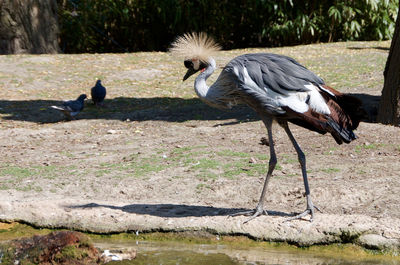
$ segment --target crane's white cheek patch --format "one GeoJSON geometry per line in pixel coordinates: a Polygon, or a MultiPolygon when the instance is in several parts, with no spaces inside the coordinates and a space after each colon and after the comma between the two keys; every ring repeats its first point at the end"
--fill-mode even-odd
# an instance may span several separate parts
{"type": "Polygon", "coordinates": [[[191,61],[193,62],[193,68],[194,70],[198,70],[200,65],[200,64],[199,60],[195,59],[191,61]]]}

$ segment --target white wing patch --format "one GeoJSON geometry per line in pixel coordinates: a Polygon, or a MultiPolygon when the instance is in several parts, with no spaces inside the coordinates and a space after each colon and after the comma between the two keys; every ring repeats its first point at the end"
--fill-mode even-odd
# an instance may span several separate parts
{"type": "MultiPolygon", "coordinates": [[[[281,107],[286,106],[296,112],[301,113],[307,112],[310,108],[318,113],[325,114],[329,115],[331,112],[324,99],[319,92],[319,88],[315,86],[310,83],[310,84],[304,86],[309,90],[304,92],[290,91],[286,91],[286,94],[281,94],[274,91],[266,87],[263,88],[266,97],[267,97],[276,103],[276,107],[281,107]]],[[[246,67],[244,67],[243,70],[244,83],[249,87],[258,90],[260,89],[256,83],[252,80],[247,71],[246,67]]],[[[238,75],[238,69],[234,69],[234,73],[238,75]]]]}
{"type": "MultiPolygon", "coordinates": [[[[236,76],[239,76],[239,71],[237,67],[235,67],[237,66],[233,67],[233,70],[236,76]]],[[[246,72],[247,74],[247,69],[246,72]]]]}
{"type": "Polygon", "coordinates": [[[309,92],[307,92],[309,96],[308,105],[315,111],[322,114],[331,114],[330,110],[326,103],[324,99],[319,92],[317,87],[311,84],[307,85],[304,86],[309,89],[309,92]]]}
{"type": "Polygon", "coordinates": [[[304,99],[303,95],[301,95],[305,93],[301,93],[297,94],[297,92],[293,93],[290,93],[286,96],[279,96],[279,98],[277,99],[281,106],[286,106],[296,112],[303,113],[309,110],[309,106],[307,105],[306,100],[302,100],[304,99]]]}
{"type": "Polygon", "coordinates": [[[334,97],[336,97],[334,93],[333,93],[327,89],[319,85],[318,84],[318,88],[329,94],[334,97]]]}

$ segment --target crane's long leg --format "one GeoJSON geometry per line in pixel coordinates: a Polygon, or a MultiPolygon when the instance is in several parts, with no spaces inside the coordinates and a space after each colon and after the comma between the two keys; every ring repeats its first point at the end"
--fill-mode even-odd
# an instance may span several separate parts
{"type": "Polygon", "coordinates": [[[311,215],[310,222],[312,222],[314,217],[314,208],[318,210],[319,210],[318,207],[314,206],[311,199],[307,176],[306,167],[306,159],[304,154],[301,149],[290,130],[286,121],[282,122],[280,122],[280,125],[284,128],[296,151],[298,155],[298,159],[301,166],[302,174],[305,188],[305,192],[307,203],[307,207],[305,211],[293,217],[288,218],[286,221],[290,221],[292,220],[299,219],[309,214],[311,215]]]}
{"type": "Polygon", "coordinates": [[[263,121],[267,129],[269,143],[270,151],[270,157],[268,171],[264,184],[260,198],[258,203],[255,209],[250,211],[245,211],[236,213],[230,216],[245,215],[252,215],[248,219],[243,222],[246,223],[255,218],[263,214],[269,215],[268,214],[266,210],[264,210],[264,199],[267,189],[268,184],[271,178],[273,172],[275,168],[277,161],[272,134],[272,119],[268,118],[263,118],[263,121]]]}

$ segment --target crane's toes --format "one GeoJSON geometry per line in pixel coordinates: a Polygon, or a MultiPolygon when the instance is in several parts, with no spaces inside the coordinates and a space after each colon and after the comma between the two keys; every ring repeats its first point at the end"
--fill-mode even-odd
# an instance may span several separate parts
{"type": "Polygon", "coordinates": [[[267,211],[265,210],[261,210],[263,211],[255,211],[253,215],[244,221],[243,224],[244,224],[254,219],[259,216],[264,214],[267,215],[268,215],[267,211]]]}
{"type": "Polygon", "coordinates": [[[311,208],[308,208],[303,212],[294,216],[288,218],[283,222],[286,222],[294,220],[301,219],[306,216],[309,215],[310,215],[310,217],[309,221],[312,222],[314,218],[314,209],[315,209],[320,212],[322,212],[318,207],[313,205],[311,208]]]}
{"type": "Polygon", "coordinates": [[[259,216],[264,215],[262,214],[268,215],[268,213],[267,211],[257,207],[257,208],[253,210],[243,211],[228,215],[230,216],[228,217],[233,217],[241,215],[247,216],[251,216],[242,223],[244,224],[254,219],[259,216]]]}

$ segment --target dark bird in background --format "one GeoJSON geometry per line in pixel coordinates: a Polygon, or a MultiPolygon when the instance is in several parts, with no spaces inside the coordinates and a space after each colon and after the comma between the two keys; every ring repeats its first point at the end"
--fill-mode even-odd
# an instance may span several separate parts
{"type": "Polygon", "coordinates": [[[267,187],[277,162],[272,132],[272,124],[274,120],[284,129],[297,153],[303,177],[307,205],[305,211],[287,220],[299,219],[309,214],[311,222],[314,217],[314,212],[317,208],[312,202],[307,177],[305,156],[290,130],[288,124],[290,122],[321,134],[330,133],[338,144],[348,143],[357,138],[353,132],[358,126],[365,113],[359,100],[349,95],[343,94],[326,85],[322,79],[290,57],[268,53],[245,54],[237,57],[230,61],[223,69],[215,83],[209,87],[206,83],[207,78],[216,70],[216,63],[212,55],[221,48],[204,33],[191,33],[179,37],[173,42],[170,51],[173,56],[179,56],[184,58],[184,65],[188,69],[183,80],[200,71],[194,82],[195,93],[206,103],[217,108],[229,109],[238,104],[246,104],[256,111],[266,126],[270,152],[270,157],[268,171],[259,202],[254,210],[233,214],[252,216],[244,222],[247,222],[263,214],[268,214],[264,207],[264,198],[267,192],[267,187]]]}
{"type": "Polygon", "coordinates": [[[87,97],[87,95],[86,94],[82,94],[75,100],[71,100],[63,102],[64,103],[60,106],[51,106],[52,108],[63,112],[66,118],[70,120],[74,119],[77,114],[83,110],[84,106],[84,101],[87,97]]]}
{"type": "Polygon", "coordinates": [[[97,106],[102,106],[106,95],[106,88],[101,84],[101,80],[97,80],[95,86],[91,88],[91,95],[93,103],[97,106]]]}

